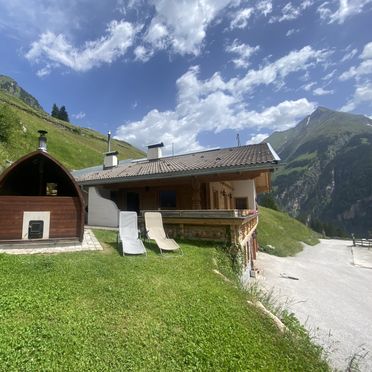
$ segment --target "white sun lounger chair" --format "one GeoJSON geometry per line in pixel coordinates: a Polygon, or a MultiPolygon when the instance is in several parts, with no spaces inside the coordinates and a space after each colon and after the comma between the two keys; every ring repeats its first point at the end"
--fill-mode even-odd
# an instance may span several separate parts
{"type": "Polygon", "coordinates": [[[146,250],[143,243],[139,238],[138,224],[137,219],[137,212],[127,212],[121,211],[119,215],[119,223],[118,242],[119,245],[121,241],[123,255],[128,254],[147,254],[146,250]]]}
{"type": "Polygon", "coordinates": [[[166,236],[163,225],[162,216],[160,212],[145,212],[144,216],[147,236],[150,239],[154,240],[158,246],[160,250],[161,254],[165,251],[174,251],[179,250],[181,254],[183,254],[182,250],[174,239],[170,239],[166,236]]]}

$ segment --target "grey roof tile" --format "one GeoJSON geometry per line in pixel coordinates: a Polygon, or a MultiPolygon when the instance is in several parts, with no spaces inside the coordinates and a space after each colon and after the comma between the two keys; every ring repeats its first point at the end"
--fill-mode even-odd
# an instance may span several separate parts
{"type": "Polygon", "coordinates": [[[247,170],[262,165],[264,169],[271,165],[273,168],[277,162],[277,155],[272,152],[271,147],[265,143],[222,149],[211,150],[162,158],[150,161],[146,159],[119,164],[119,167],[103,170],[96,170],[86,173],[80,171],[76,176],[78,183],[99,183],[100,180],[107,182],[115,182],[127,180],[162,177],[169,175],[169,177],[175,176],[180,173],[195,174],[208,172],[213,173],[217,170],[233,171],[234,169],[243,167],[247,170]]]}

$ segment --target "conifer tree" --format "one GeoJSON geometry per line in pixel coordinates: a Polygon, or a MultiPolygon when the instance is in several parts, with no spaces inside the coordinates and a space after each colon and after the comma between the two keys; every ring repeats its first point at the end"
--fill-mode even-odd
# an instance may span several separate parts
{"type": "Polygon", "coordinates": [[[69,119],[68,114],[66,110],[65,106],[61,106],[60,111],[59,109],[59,114],[58,118],[61,120],[68,122],[69,122],[69,119]]]}
{"type": "Polygon", "coordinates": [[[59,118],[59,115],[60,111],[57,105],[54,103],[52,108],[51,115],[52,117],[59,118]]]}

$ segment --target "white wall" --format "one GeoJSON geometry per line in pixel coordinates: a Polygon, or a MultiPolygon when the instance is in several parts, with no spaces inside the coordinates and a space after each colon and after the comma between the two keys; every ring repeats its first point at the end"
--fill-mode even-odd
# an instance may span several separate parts
{"type": "Polygon", "coordinates": [[[248,198],[248,209],[256,210],[256,191],[255,182],[253,178],[252,180],[232,181],[233,193],[232,191],[233,197],[234,198],[248,198]]]}
{"type": "Polygon", "coordinates": [[[89,187],[88,206],[88,225],[94,226],[113,227],[118,227],[119,221],[119,213],[120,211],[115,203],[109,199],[110,195],[108,190],[101,189],[98,191],[96,187],[89,187]]]}

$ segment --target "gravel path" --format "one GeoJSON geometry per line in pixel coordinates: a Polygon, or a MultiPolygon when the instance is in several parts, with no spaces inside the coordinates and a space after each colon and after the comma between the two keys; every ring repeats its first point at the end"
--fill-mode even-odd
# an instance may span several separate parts
{"type": "Polygon", "coordinates": [[[305,246],[303,251],[296,256],[282,258],[260,253],[257,262],[257,267],[262,271],[258,279],[267,290],[273,289],[277,299],[286,305],[306,327],[314,337],[314,341],[324,346],[334,367],[344,371],[352,355],[365,355],[359,361],[359,367],[361,371],[372,371],[372,250],[365,248],[351,248],[351,241],[331,240],[322,240],[316,247],[305,246]]]}

